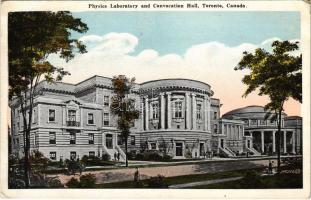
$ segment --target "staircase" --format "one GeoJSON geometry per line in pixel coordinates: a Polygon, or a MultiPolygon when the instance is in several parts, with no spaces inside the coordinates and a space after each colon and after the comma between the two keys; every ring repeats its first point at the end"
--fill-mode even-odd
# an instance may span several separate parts
{"type": "Polygon", "coordinates": [[[116,152],[117,154],[119,151],[120,155],[120,160],[118,161],[124,162],[126,157],[124,151],[117,145],[116,144],[115,148],[109,149],[105,146],[103,146],[103,152],[109,155],[110,155],[110,159],[113,160],[114,160],[114,156],[116,152]]]}
{"type": "Polygon", "coordinates": [[[223,154],[225,155],[223,156],[230,158],[235,157],[237,156],[233,153],[235,152],[233,152],[229,149],[228,151],[228,148],[223,148],[219,147],[220,152],[223,154]]]}
{"type": "Polygon", "coordinates": [[[247,150],[253,153],[253,156],[261,156],[261,153],[259,152],[254,148],[247,148],[247,150]]]}

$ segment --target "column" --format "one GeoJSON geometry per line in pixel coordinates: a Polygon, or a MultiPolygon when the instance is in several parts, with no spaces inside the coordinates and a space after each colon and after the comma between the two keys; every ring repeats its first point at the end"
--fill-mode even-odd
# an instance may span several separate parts
{"type": "Polygon", "coordinates": [[[208,129],[206,130],[211,131],[211,124],[210,121],[211,123],[210,118],[210,108],[211,104],[210,99],[209,97],[207,100],[207,125],[208,129]]]}
{"type": "Polygon", "coordinates": [[[204,130],[207,131],[208,131],[208,124],[207,121],[208,123],[207,116],[208,115],[207,108],[207,98],[208,97],[204,96],[204,130]]]}
{"type": "Polygon", "coordinates": [[[160,93],[160,96],[161,100],[160,98],[161,103],[160,101],[161,107],[161,111],[160,109],[161,117],[161,129],[165,129],[165,111],[164,98],[164,94],[162,93],[160,93]]]}
{"type": "Polygon", "coordinates": [[[230,138],[230,133],[229,128],[229,124],[226,125],[227,133],[227,138],[231,139],[230,138]]]}
{"type": "Polygon", "coordinates": [[[80,107],[80,126],[83,127],[83,109],[84,108],[80,107]]]}
{"type": "MultiPolygon", "coordinates": [[[[63,126],[66,126],[66,107],[64,106],[62,106],[62,115],[63,119],[62,122],[63,126]]],[[[38,125],[39,123],[39,116],[40,118],[39,114],[40,114],[38,111],[38,125]]],[[[37,105],[39,106],[39,104],[37,105]]],[[[39,107],[38,108],[39,111],[39,107]]]]}
{"type": "Polygon", "coordinates": [[[261,151],[264,152],[264,131],[261,131],[261,151]]]}
{"type": "Polygon", "coordinates": [[[283,142],[284,154],[287,153],[286,142],[286,131],[284,131],[283,134],[283,142]]]}
{"type": "Polygon", "coordinates": [[[171,110],[171,93],[169,92],[167,92],[167,128],[170,129],[171,127],[171,117],[172,119],[171,110]]]}
{"type": "Polygon", "coordinates": [[[294,131],[292,133],[292,153],[295,154],[296,154],[296,138],[295,137],[296,135],[294,131]]]}
{"type": "Polygon", "coordinates": [[[148,108],[149,110],[148,101],[148,96],[146,96],[145,99],[145,130],[147,131],[149,128],[149,113],[148,108]]]}
{"type": "Polygon", "coordinates": [[[192,93],[191,96],[192,94],[192,129],[195,130],[196,128],[196,101],[195,94],[192,93]]]}
{"type": "Polygon", "coordinates": [[[141,105],[141,130],[144,130],[144,119],[145,121],[144,115],[145,117],[144,112],[144,102],[142,102],[141,105]]]}
{"type": "Polygon", "coordinates": [[[191,105],[190,100],[189,93],[185,93],[186,103],[186,129],[191,129],[190,125],[190,121],[191,117],[190,110],[191,105]]]}
{"type": "Polygon", "coordinates": [[[222,129],[221,134],[224,135],[224,123],[222,121],[222,129]]]}
{"type": "Polygon", "coordinates": [[[275,139],[275,135],[276,131],[273,131],[272,134],[272,151],[275,152],[275,146],[276,148],[275,139]]]}

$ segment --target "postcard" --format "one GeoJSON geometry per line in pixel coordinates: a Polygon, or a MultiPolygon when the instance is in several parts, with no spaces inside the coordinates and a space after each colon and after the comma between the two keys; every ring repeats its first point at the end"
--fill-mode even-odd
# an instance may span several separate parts
{"type": "Polygon", "coordinates": [[[106,1],[3,1],[1,8],[1,196],[8,198],[34,197],[55,198],[162,199],[243,198],[294,198],[307,199],[310,195],[310,92],[310,4],[302,1],[106,1]]]}

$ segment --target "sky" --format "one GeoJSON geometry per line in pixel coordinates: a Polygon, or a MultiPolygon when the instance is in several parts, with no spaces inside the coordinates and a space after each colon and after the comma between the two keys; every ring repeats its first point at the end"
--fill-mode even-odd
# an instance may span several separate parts
{"type": "MultiPolygon", "coordinates": [[[[48,58],[52,64],[63,67],[72,74],[64,78],[63,82],[76,83],[94,75],[100,75],[110,77],[121,74],[131,77],[135,77],[137,83],[151,80],[167,78],[187,78],[202,81],[210,84],[214,93],[214,98],[219,98],[222,104],[221,114],[237,108],[252,105],[265,105],[268,101],[267,97],[258,96],[257,91],[245,98],[241,97],[247,87],[240,81],[247,71],[234,71],[234,68],[242,57],[244,51],[252,52],[259,47],[271,51],[271,43],[275,40],[285,40],[300,41],[300,17],[298,12],[171,12],[154,12],[81,12],[73,13],[74,17],[79,18],[88,25],[89,29],[87,33],[83,34],[72,33],[72,38],[77,38],[86,44],[88,53],[75,55],[77,56],[67,63],[60,59],[56,55],[52,55],[48,58]]],[[[300,115],[300,104],[291,99],[285,105],[285,112],[289,115],[300,115]]]]}

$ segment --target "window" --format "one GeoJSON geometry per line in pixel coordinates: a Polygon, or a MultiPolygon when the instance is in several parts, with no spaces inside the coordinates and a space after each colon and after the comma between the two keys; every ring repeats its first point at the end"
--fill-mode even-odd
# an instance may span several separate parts
{"type": "Polygon", "coordinates": [[[153,103],[152,106],[152,118],[154,119],[158,119],[158,103],[153,103]]]}
{"type": "Polygon", "coordinates": [[[270,124],[274,124],[275,122],[274,118],[273,120],[272,118],[270,121],[270,124]]]}
{"type": "Polygon", "coordinates": [[[76,159],[76,152],[70,152],[70,157],[72,160],[76,159]]]}
{"type": "Polygon", "coordinates": [[[118,145],[122,145],[123,144],[123,140],[121,136],[119,134],[117,137],[117,143],[118,145]]]}
{"type": "Polygon", "coordinates": [[[93,151],[89,151],[89,157],[95,157],[95,152],[93,151]]]}
{"type": "Polygon", "coordinates": [[[131,145],[135,145],[135,136],[131,136],[131,145]]]}
{"type": "Polygon", "coordinates": [[[35,146],[39,146],[39,134],[37,133],[35,133],[35,146]]]}
{"type": "Polygon", "coordinates": [[[109,106],[109,96],[104,96],[104,101],[103,99],[104,102],[104,106],[109,106]]]}
{"type": "Polygon", "coordinates": [[[17,123],[17,131],[19,131],[20,127],[20,123],[18,121],[17,123]]]}
{"type": "Polygon", "coordinates": [[[218,130],[218,125],[216,124],[214,124],[214,133],[217,134],[218,130]]]}
{"type": "Polygon", "coordinates": [[[257,125],[257,120],[256,119],[252,119],[251,121],[251,125],[257,125]]]}
{"type": "Polygon", "coordinates": [[[88,113],[88,124],[94,124],[94,117],[93,113],[88,113]]]}
{"type": "Polygon", "coordinates": [[[103,120],[104,126],[109,126],[109,113],[104,113],[103,120]]]}
{"type": "Polygon", "coordinates": [[[89,135],[89,144],[94,144],[94,134],[92,133],[87,134],[89,135]]]}
{"type": "Polygon", "coordinates": [[[265,120],[260,120],[260,125],[265,125],[265,120]]]}
{"type": "Polygon", "coordinates": [[[56,144],[56,133],[54,132],[50,132],[49,135],[49,144],[56,144]]]}
{"type": "Polygon", "coordinates": [[[75,123],[76,119],[76,110],[68,110],[68,121],[74,121],[75,123]]]}
{"type": "Polygon", "coordinates": [[[177,101],[176,103],[175,101],[175,118],[182,118],[182,102],[181,101],[177,101]]]}
{"type": "Polygon", "coordinates": [[[153,142],[149,144],[151,145],[150,146],[151,150],[156,150],[156,144],[157,143],[153,142]]]}
{"type": "Polygon", "coordinates": [[[217,118],[217,112],[214,112],[214,118],[212,119],[216,120],[217,118]]]}
{"type": "Polygon", "coordinates": [[[52,160],[56,160],[56,152],[50,152],[50,159],[52,160]]]}
{"type": "Polygon", "coordinates": [[[72,133],[74,132],[70,133],[70,144],[76,144],[76,133],[72,133]]]}
{"type": "Polygon", "coordinates": [[[202,105],[201,104],[197,104],[197,111],[196,109],[197,115],[197,119],[202,119],[201,110],[202,112],[202,105]]]}
{"type": "Polygon", "coordinates": [[[53,109],[49,109],[49,122],[55,122],[55,110],[53,109]]]}

